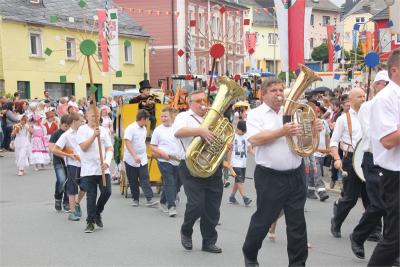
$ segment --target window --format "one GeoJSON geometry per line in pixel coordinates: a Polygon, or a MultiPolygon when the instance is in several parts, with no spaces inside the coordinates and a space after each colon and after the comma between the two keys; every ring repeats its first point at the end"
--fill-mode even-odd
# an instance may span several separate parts
{"type": "Polygon", "coordinates": [[[322,43],[327,44],[327,38],[323,38],[322,41],[322,43]]]}
{"type": "Polygon", "coordinates": [[[322,26],[325,26],[330,25],[330,16],[323,16],[322,19],[322,26]]]}
{"type": "Polygon", "coordinates": [[[268,33],[268,44],[271,45],[276,45],[277,41],[278,35],[277,33],[268,33]]]}
{"type": "Polygon", "coordinates": [[[200,73],[201,75],[205,75],[206,73],[206,60],[204,58],[200,58],[199,61],[199,67],[200,73]]]}
{"type": "Polygon", "coordinates": [[[236,41],[239,42],[241,41],[241,34],[240,25],[240,21],[237,19],[235,23],[235,28],[234,30],[236,34],[236,41]]]}
{"type": "Polygon", "coordinates": [[[49,93],[50,97],[54,99],[58,99],[65,96],[75,95],[75,90],[74,88],[75,84],[73,83],[59,83],[45,82],[45,87],[46,89],[49,93]]]}
{"type": "Polygon", "coordinates": [[[356,23],[365,23],[365,18],[363,17],[356,17],[356,23]]]}
{"type": "Polygon", "coordinates": [[[396,36],[395,41],[396,44],[400,44],[400,34],[396,34],[395,38],[396,36]]]}
{"type": "Polygon", "coordinates": [[[42,55],[42,47],[41,34],[39,33],[32,33],[31,31],[30,35],[30,39],[31,55],[34,56],[41,57],[42,55]]]}
{"type": "Polygon", "coordinates": [[[315,47],[314,46],[314,39],[312,38],[309,39],[310,47],[311,48],[315,47]]]}
{"type": "Polygon", "coordinates": [[[70,59],[76,59],[76,47],[75,38],[66,37],[66,46],[67,58],[70,59]]]}
{"type": "Polygon", "coordinates": [[[102,57],[101,46],[100,42],[98,40],[97,46],[98,56],[98,60],[101,61],[102,61],[102,57]]]}
{"type": "Polygon", "coordinates": [[[216,20],[216,39],[218,39],[218,41],[221,37],[222,36],[221,31],[222,30],[221,23],[221,18],[217,17],[216,20]]]}
{"type": "Polygon", "coordinates": [[[4,80],[5,79],[0,79],[0,95],[5,95],[4,80]]]}
{"type": "Polygon", "coordinates": [[[314,14],[311,14],[310,21],[310,25],[313,26],[314,26],[314,14]]]}
{"type": "Polygon", "coordinates": [[[233,74],[233,62],[232,61],[228,61],[227,72],[227,74],[228,76],[233,74]]]}
{"type": "Polygon", "coordinates": [[[17,90],[21,99],[30,99],[30,82],[28,81],[17,81],[17,90]]]}
{"type": "Polygon", "coordinates": [[[242,63],[240,62],[236,62],[235,66],[236,65],[235,73],[242,73],[243,72],[242,67],[242,63]]]}
{"type": "Polygon", "coordinates": [[[232,37],[233,33],[233,21],[232,17],[228,17],[228,24],[227,33],[228,39],[229,41],[232,37]]]}
{"type": "Polygon", "coordinates": [[[132,47],[131,43],[127,43],[129,42],[125,43],[124,48],[124,62],[130,64],[134,63],[133,62],[132,55],[132,47]]]}
{"type": "Polygon", "coordinates": [[[112,87],[113,85],[113,90],[120,91],[125,91],[131,89],[135,89],[136,87],[136,85],[134,84],[113,84],[112,87]]]}
{"type": "Polygon", "coordinates": [[[205,19],[204,14],[199,12],[198,15],[199,31],[204,34],[205,34],[205,19]]]}

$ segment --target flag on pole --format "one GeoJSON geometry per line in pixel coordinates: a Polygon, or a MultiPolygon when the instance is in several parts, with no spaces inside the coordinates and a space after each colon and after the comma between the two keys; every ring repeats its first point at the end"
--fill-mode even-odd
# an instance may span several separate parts
{"type": "Polygon", "coordinates": [[[97,13],[98,21],[98,35],[100,47],[101,56],[102,64],[102,71],[104,72],[108,72],[109,70],[109,65],[107,43],[105,27],[106,25],[106,10],[104,9],[99,9],[95,12],[97,13]]]}
{"type": "Polygon", "coordinates": [[[335,26],[333,25],[328,25],[327,27],[328,53],[328,71],[332,72],[333,70],[334,51],[335,39],[335,26]]]}
{"type": "Polygon", "coordinates": [[[119,49],[118,28],[118,20],[117,9],[110,9],[108,10],[108,14],[109,20],[108,25],[109,33],[108,31],[109,49],[109,55],[110,67],[115,71],[116,71],[120,70],[119,61],[119,49]]]}
{"type": "Polygon", "coordinates": [[[282,71],[287,71],[289,70],[294,71],[300,68],[297,64],[304,64],[304,31],[305,9],[305,0],[295,0],[291,1],[279,0],[274,0],[277,17],[278,27],[278,31],[280,43],[282,66],[282,71]]]}

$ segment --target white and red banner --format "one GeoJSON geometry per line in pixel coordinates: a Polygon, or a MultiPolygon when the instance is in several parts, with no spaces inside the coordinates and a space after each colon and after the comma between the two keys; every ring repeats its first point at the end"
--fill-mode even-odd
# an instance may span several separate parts
{"type": "Polygon", "coordinates": [[[104,9],[99,9],[95,12],[97,13],[98,21],[98,35],[100,47],[101,56],[102,64],[102,71],[104,72],[108,72],[109,70],[109,62],[108,57],[109,57],[108,53],[107,44],[107,38],[105,28],[107,19],[106,14],[106,10],[104,9]]]}
{"type": "MultiPolygon", "coordinates": [[[[116,9],[109,9],[108,12],[108,33],[109,55],[109,63],[112,70],[116,71],[120,70],[119,59],[119,42],[118,33],[119,35],[118,26],[118,10],[116,9]]],[[[133,55],[133,50],[132,52],[132,57],[133,55]]]]}
{"type": "Polygon", "coordinates": [[[289,70],[294,71],[300,68],[297,64],[304,64],[304,32],[305,10],[305,0],[295,0],[291,1],[279,0],[274,0],[277,17],[281,53],[282,67],[282,71],[287,71],[289,70]]]}
{"type": "Polygon", "coordinates": [[[335,26],[333,25],[328,25],[327,27],[328,53],[328,71],[331,72],[333,71],[334,51],[335,39],[335,26]]]}
{"type": "Polygon", "coordinates": [[[312,11],[312,7],[305,7],[304,26],[304,58],[309,60],[310,58],[311,60],[311,49],[310,45],[311,29],[311,25],[310,23],[312,11]]]}

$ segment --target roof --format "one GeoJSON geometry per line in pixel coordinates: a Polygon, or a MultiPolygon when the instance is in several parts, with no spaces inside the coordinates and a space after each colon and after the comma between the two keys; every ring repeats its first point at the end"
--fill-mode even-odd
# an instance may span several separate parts
{"type": "MultiPolygon", "coordinates": [[[[43,25],[58,26],[67,28],[84,30],[85,29],[90,31],[93,27],[96,32],[98,28],[92,26],[94,22],[93,16],[96,15],[96,9],[105,8],[99,1],[87,1],[87,5],[83,8],[79,7],[78,1],[54,0],[42,0],[40,4],[34,4],[29,2],[29,0],[0,0],[0,16],[5,20],[9,20],[27,23],[31,23],[43,25]],[[50,23],[50,16],[58,16],[58,23],[50,23]],[[68,17],[74,17],[74,23],[69,22],[68,17]],[[84,24],[84,16],[88,18],[84,24]]],[[[149,37],[151,36],[146,32],[129,16],[121,12],[118,13],[119,35],[149,37]]]]}
{"type": "Polygon", "coordinates": [[[383,9],[381,12],[380,12],[375,15],[371,18],[374,21],[381,20],[385,20],[389,19],[389,12],[388,8],[383,9]]]}
{"type": "Polygon", "coordinates": [[[385,0],[373,0],[375,1],[367,0],[360,0],[349,12],[344,15],[344,19],[345,18],[351,15],[356,14],[368,13],[372,15],[376,15],[377,14],[385,8],[386,6],[385,0]]]}
{"type": "Polygon", "coordinates": [[[305,5],[313,8],[313,10],[317,10],[333,12],[340,13],[341,11],[341,9],[336,5],[329,0],[307,0],[305,5]]]}
{"type": "Polygon", "coordinates": [[[264,8],[263,6],[258,3],[258,1],[252,0],[239,0],[240,4],[245,5],[249,7],[253,7],[253,25],[265,26],[269,26],[274,25],[274,15],[270,13],[265,13],[262,9],[258,12],[255,11],[255,9],[260,9],[264,8]]]}
{"type": "Polygon", "coordinates": [[[212,2],[222,5],[230,6],[231,7],[246,10],[244,9],[248,9],[249,8],[245,6],[237,3],[233,2],[233,0],[211,0],[212,2]]]}

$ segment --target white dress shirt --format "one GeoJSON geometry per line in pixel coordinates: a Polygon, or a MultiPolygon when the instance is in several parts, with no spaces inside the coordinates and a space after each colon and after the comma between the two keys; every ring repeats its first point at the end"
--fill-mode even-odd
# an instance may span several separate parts
{"type": "Polygon", "coordinates": [[[358,113],[359,122],[360,122],[362,130],[363,147],[361,148],[363,152],[372,152],[372,146],[370,136],[370,132],[369,130],[371,110],[372,108],[373,102],[375,98],[371,100],[362,104],[358,113]]]}
{"type": "MultiPolygon", "coordinates": [[[[300,166],[302,158],[291,151],[287,142],[286,137],[281,137],[269,143],[255,147],[255,162],[265,167],[281,171],[294,169],[300,166]]],[[[282,127],[283,123],[282,117],[283,111],[282,109],[277,113],[264,103],[249,112],[246,123],[247,127],[247,136],[249,138],[263,131],[272,131],[282,127]]]]}
{"type": "Polygon", "coordinates": [[[350,134],[349,132],[346,113],[344,113],[337,119],[330,143],[330,147],[339,147],[339,142],[343,143],[342,151],[348,151],[353,153],[358,141],[362,138],[362,131],[360,123],[357,112],[350,108],[349,113],[350,113],[350,117],[352,129],[352,138],[350,138],[350,134]]]}
{"type": "MultiPolygon", "coordinates": [[[[162,124],[157,127],[153,131],[151,140],[150,144],[156,146],[163,151],[165,151],[168,155],[173,156],[180,159],[181,145],[180,143],[174,135],[174,133],[172,125],[170,126],[165,126],[162,124]]],[[[179,162],[175,160],[166,160],[162,158],[159,158],[158,161],[165,162],[167,162],[175,166],[179,166],[179,162]]]]}
{"type": "MultiPolygon", "coordinates": [[[[320,133],[319,140],[319,144],[318,148],[325,149],[326,149],[326,136],[329,136],[331,131],[329,127],[328,122],[325,120],[321,120],[322,124],[323,124],[324,128],[320,133]]],[[[326,155],[327,154],[323,153],[316,151],[314,154],[315,157],[325,157],[326,155]]]]}
{"type": "Polygon", "coordinates": [[[139,163],[136,162],[131,154],[128,150],[125,144],[124,151],[124,161],[128,164],[133,167],[139,167],[147,164],[148,162],[146,147],[146,140],[147,130],[145,126],[141,127],[136,123],[138,122],[134,122],[128,126],[125,130],[124,135],[124,139],[128,139],[131,144],[137,155],[139,155],[141,162],[139,163]]]}
{"type": "MultiPolygon", "coordinates": [[[[176,117],[173,126],[173,130],[174,134],[179,130],[186,127],[192,128],[199,127],[203,121],[203,118],[196,114],[190,109],[186,111],[179,113],[176,117]]],[[[182,160],[184,160],[186,151],[192,141],[194,137],[186,137],[184,138],[178,138],[178,144],[179,142],[181,148],[179,153],[180,157],[178,157],[182,160]]]]}
{"type": "Polygon", "coordinates": [[[400,86],[399,86],[391,81],[376,97],[372,107],[373,111],[370,118],[370,126],[371,124],[370,130],[373,154],[374,156],[374,163],[385,169],[393,171],[400,171],[400,146],[397,146],[391,149],[385,149],[379,141],[384,137],[396,131],[400,128],[400,86]]]}
{"type": "MultiPolygon", "coordinates": [[[[96,175],[101,175],[101,172],[99,156],[99,150],[97,138],[96,138],[87,151],[79,150],[81,151],[80,155],[81,161],[81,177],[96,175]]],[[[106,155],[105,151],[107,147],[112,147],[111,139],[107,129],[100,126],[100,137],[103,160],[105,160],[106,155]]],[[[86,124],[78,129],[77,135],[77,139],[78,145],[86,141],[93,136],[94,130],[86,124]]],[[[105,170],[106,175],[110,173],[109,168],[105,170]]]]}
{"type": "MultiPolygon", "coordinates": [[[[81,154],[81,150],[78,144],[77,135],[77,131],[76,131],[71,128],[70,128],[60,136],[61,137],[57,140],[56,145],[62,149],[66,148],[67,147],[73,150],[75,154],[79,155],[81,154]]],[[[80,167],[81,166],[80,161],[78,161],[74,160],[69,157],[65,157],[65,162],[66,160],[67,165],[71,165],[76,167],[80,167]]]]}

